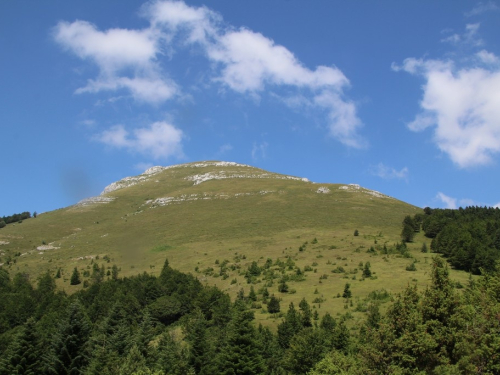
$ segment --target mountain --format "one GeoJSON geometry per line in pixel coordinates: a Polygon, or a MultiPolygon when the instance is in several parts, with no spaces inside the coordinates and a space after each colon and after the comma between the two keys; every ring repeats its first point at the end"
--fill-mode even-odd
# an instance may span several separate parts
{"type": "MultiPolygon", "coordinates": [[[[284,302],[299,301],[305,295],[311,295],[317,290],[325,305],[336,311],[342,303],[335,300],[347,281],[351,283],[354,296],[362,297],[375,290],[399,291],[414,279],[426,283],[429,254],[421,254],[419,250],[425,238],[420,234],[409,248],[416,261],[423,263],[415,272],[406,272],[405,267],[412,261],[399,254],[383,254],[383,247],[389,248],[400,241],[401,224],[403,217],[420,212],[419,208],[380,193],[352,184],[318,184],[303,178],[279,174],[232,162],[207,161],[163,167],[154,167],[137,176],[125,178],[106,187],[101,195],[84,200],[73,206],[41,214],[36,217],[0,229],[0,262],[12,272],[26,272],[33,281],[48,269],[55,273],[60,268],[64,277],[58,279],[58,286],[71,293],[83,285],[71,286],[69,281],[72,270],[77,266],[86,281],[94,262],[107,268],[117,264],[121,277],[146,271],[158,275],[166,257],[174,268],[194,274],[209,285],[214,284],[235,295],[242,287],[247,294],[250,287],[244,276],[254,260],[262,268],[267,259],[288,261],[291,269],[299,268],[303,276],[290,279],[289,286],[292,292],[282,296],[284,302]],[[374,277],[365,281],[361,276],[361,265],[369,261],[374,277]],[[356,229],[360,236],[353,236],[356,229]]],[[[272,281],[254,277],[255,290],[267,285],[271,293],[277,293],[279,274],[272,281]]]]}

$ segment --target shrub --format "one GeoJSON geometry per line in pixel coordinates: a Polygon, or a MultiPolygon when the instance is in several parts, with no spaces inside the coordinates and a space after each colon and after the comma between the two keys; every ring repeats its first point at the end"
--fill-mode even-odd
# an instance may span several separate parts
{"type": "Polygon", "coordinates": [[[414,271],[418,270],[416,268],[415,262],[412,262],[410,265],[406,266],[406,270],[409,271],[414,271]]]}

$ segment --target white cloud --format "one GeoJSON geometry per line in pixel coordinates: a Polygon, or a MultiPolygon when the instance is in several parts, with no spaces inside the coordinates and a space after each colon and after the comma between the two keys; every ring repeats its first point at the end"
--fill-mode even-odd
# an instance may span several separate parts
{"type": "Polygon", "coordinates": [[[254,142],[251,154],[253,160],[264,159],[265,159],[267,155],[268,144],[267,142],[263,142],[259,144],[255,143],[254,142]]]}
{"type": "Polygon", "coordinates": [[[362,124],[357,116],[355,103],[346,99],[343,90],[351,85],[341,70],[334,66],[318,66],[314,69],[306,68],[292,52],[260,33],[244,28],[237,29],[223,25],[221,15],[205,7],[191,7],[183,1],[166,0],[147,3],[142,9],[142,15],[150,21],[150,27],[139,30],[117,28],[101,31],[87,21],[61,22],[54,28],[54,39],[61,45],[82,59],[93,61],[99,67],[100,73],[95,79],[89,80],[86,86],[78,89],[76,93],[93,93],[123,89],[128,90],[136,100],[152,103],[159,103],[179,95],[180,89],[173,81],[165,77],[160,68],[163,54],[175,47],[186,48],[199,47],[213,68],[214,76],[213,81],[218,82],[236,92],[258,98],[259,93],[268,88],[286,88],[306,97],[310,105],[317,113],[326,114],[325,122],[330,135],[349,147],[362,148],[368,144],[357,134],[362,124]]]}
{"type": "Polygon", "coordinates": [[[379,164],[371,168],[371,173],[374,175],[384,179],[400,179],[408,181],[409,171],[407,167],[405,167],[400,170],[399,171],[392,167],[387,166],[383,163],[379,163],[379,164]]]}
{"type": "Polygon", "coordinates": [[[94,140],[116,148],[124,148],[131,152],[150,156],[155,159],[166,159],[170,157],[175,157],[179,158],[183,156],[182,145],[183,132],[167,122],[154,122],[150,127],[134,129],[132,136],[122,125],[117,125],[95,136],[94,140]]]}
{"type": "Polygon", "coordinates": [[[222,66],[220,75],[216,80],[221,82],[237,92],[255,94],[265,89],[267,85],[292,87],[309,90],[308,94],[304,93],[292,96],[285,102],[290,106],[307,105],[327,112],[327,125],[330,135],[349,147],[360,148],[364,147],[368,144],[358,135],[358,131],[362,124],[356,113],[356,107],[354,103],[343,98],[342,92],[343,88],[349,86],[349,81],[337,67],[318,66],[314,71],[303,66],[297,58],[287,49],[259,33],[246,29],[241,29],[237,31],[231,31],[219,37],[215,44],[207,46],[208,57],[222,66]]]}
{"type": "Polygon", "coordinates": [[[436,197],[438,199],[446,205],[445,209],[446,208],[452,209],[456,209],[459,207],[472,207],[476,206],[483,207],[489,207],[500,208],[500,202],[495,205],[488,204],[476,201],[472,199],[468,198],[463,198],[459,199],[450,197],[440,192],[439,192],[436,197]]]}
{"type": "Polygon", "coordinates": [[[182,1],[155,1],[145,6],[143,13],[151,22],[153,28],[159,29],[166,28],[170,35],[167,36],[168,39],[172,38],[174,34],[180,31],[188,31],[188,42],[206,42],[208,37],[215,35],[217,32],[217,24],[222,19],[217,13],[205,7],[191,7],[187,5],[182,1]]]}
{"type": "Polygon", "coordinates": [[[233,146],[230,144],[225,144],[221,146],[216,154],[217,157],[221,157],[222,156],[233,149],[233,146]]]}
{"type": "Polygon", "coordinates": [[[92,128],[96,125],[96,121],[92,119],[88,119],[80,121],[80,124],[83,125],[88,128],[92,128]]]}
{"type": "Polygon", "coordinates": [[[76,21],[72,23],[60,22],[56,27],[54,36],[57,41],[83,59],[91,59],[95,61],[104,72],[110,74],[120,69],[128,67],[142,66],[147,67],[157,54],[157,42],[152,33],[146,30],[111,29],[104,32],[98,31],[95,26],[85,21],[76,21]]]}
{"type": "MultiPolygon", "coordinates": [[[[434,141],[440,149],[444,152],[461,168],[466,168],[491,163],[493,155],[500,152],[500,69],[492,66],[457,68],[452,61],[432,60],[425,60],[410,58],[405,60],[402,66],[393,65],[394,71],[403,70],[423,77],[426,81],[423,87],[423,97],[420,105],[422,110],[408,126],[411,131],[421,131],[429,127],[434,127],[434,141]]],[[[483,50],[483,54],[491,58],[491,54],[483,50]]]]}
{"type": "Polygon", "coordinates": [[[495,65],[500,63],[500,59],[494,54],[487,51],[483,49],[477,53],[476,52],[476,56],[482,63],[487,64],[495,65]]]}
{"type": "Polygon", "coordinates": [[[339,90],[350,83],[340,70],[334,67],[318,66],[314,72],[304,67],[289,50],[280,45],[276,45],[272,40],[260,34],[247,29],[241,29],[237,31],[229,31],[218,38],[217,43],[208,47],[207,51],[210,59],[223,65],[220,80],[236,91],[241,92],[262,90],[266,83],[278,85],[288,85],[300,87],[308,87],[313,89],[325,87],[331,87],[339,90]]]}
{"type": "Polygon", "coordinates": [[[483,13],[492,11],[496,11],[500,10],[500,7],[492,1],[490,1],[483,3],[484,2],[480,2],[470,11],[465,13],[465,16],[469,17],[479,15],[483,13]]]}
{"type": "Polygon", "coordinates": [[[438,199],[446,205],[445,209],[446,208],[451,209],[457,209],[457,199],[455,198],[450,197],[446,195],[439,191],[436,197],[438,199]]]}
{"type": "Polygon", "coordinates": [[[478,35],[478,31],[481,23],[476,23],[474,24],[467,24],[465,30],[464,34],[453,34],[445,38],[441,39],[441,42],[446,42],[454,44],[466,44],[474,46],[479,46],[484,44],[484,42],[478,35]]]}
{"type": "Polygon", "coordinates": [[[337,139],[342,143],[353,148],[363,148],[367,147],[367,143],[357,132],[358,128],[362,126],[362,124],[356,114],[356,108],[354,103],[344,100],[335,92],[325,90],[324,92],[314,97],[314,103],[328,112],[328,126],[330,135],[337,139]]]}
{"type": "Polygon", "coordinates": [[[118,29],[111,29],[104,31],[100,31],[93,25],[84,21],[76,21],[72,23],[61,22],[54,28],[54,39],[61,45],[81,58],[93,61],[99,68],[100,72],[98,77],[93,80],[89,80],[87,86],[77,89],[76,93],[107,91],[114,91],[120,89],[128,89],[135,99],[147,102],[158,103],[171,98],[177,93],[178,89],[174,82],[161,76],[156,61],[157,56],[160,52],[159,45],[159,35],[151,29],[138,30],[118,29]]]}

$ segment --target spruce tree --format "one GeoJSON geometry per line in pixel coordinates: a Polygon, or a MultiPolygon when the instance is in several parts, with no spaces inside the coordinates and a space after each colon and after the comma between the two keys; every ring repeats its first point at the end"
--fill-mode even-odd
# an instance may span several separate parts
{"type": "Polygon", "coordinates": [[[303,326],[301,316],[296,310],[293,303],[290,303],[289,308],[285,317],[284,321],[278,325],[278,341],[281,347],[284,349],[288,348],[290,344],[290,341],[294,335],[302,330],[303,326]]]}
{"type": "Polygon", "coordinates": [[[188,374],[190,369],[193,370],[188,363],[188,354],[182,347],[171,332],[164,332],[161,336],[159,340],[157,349],[158,357],[156,364],[157,367],[166,374],[179,375],[188,374]]]}
{"type": "Polygon", "coordinates": [[[352,297],[352,293],[350,289],[350,284],[346,282],[344,290],[342,297],[348,299],[352,297]]]}
{"type": "Polygon", "coordinates": [[[119,371],[119,375],[123,375],[138,374],[148,371],[146,364],[146,359],[145,359],[137,345],[133,345],[130,350],[127,356],[124,360],[121,366],[119,371]]]}
{"type": "Polygon", "coordinates": [[[91,331],[91,324],[85,313],[84,308],[80,301],[76,300],[69,307],[53,339],[53,344],[50,356],[52,365],[50,369],[50,373],[57,374],[82,374],[89,360],[90,354],[89,339],[91,331]]]}
{"type": "Polygon", "coordinates": [[[311,320],[312,316],[312,312],[310,307],[304,297],[299,304],[299,309],[301,310],[302,314],[302,325],[305,327],[310,327],[312,326],[312,322],[311,320]]]}
{"type": "Polygon", "coordinates": [[[290,346],[285,355],[282,363],[287,371],[292,374],[305,374],[318,362],[322,359],[329,349],[326,343],[326,339],[324,331],[308,327],[297,334],[291,339],[290,346]]]}
{"type": "Polygon", "coordinates": [[[37,375],[43,371],[44,364],[42,360],[43,349],[40,347],[41,341],[37,333],[35,322],[33,318],[30,318],[23,326],[20,331],[6,351],[2,356],[3,358],[0,362],[0,375],[7,375],[16,374],[37,375]]]}
{"type": "Polygon", "coordinates": [[[201,310],[197,309],[189,320],[186,325],[186,338],[190,345],[188,357],[189,359],[189,364],[194,370],[196,374],[207,374],[208,367],[208,362],[210,362],[209,350],[209,346],[207,338],[207,322],[201,310]]]}
{"type": "Polygon", "coordinates": [[[77,268],[78,267],[75,267],[72,274],[70,281],[70,285],[77,285],[81,283],[80,274],[77,268]]]}
{"type": "Polygon", "coordinates": [[[152,359],[150,343],[154,340],[155,334],[154,321],[148,309],[146,309],[143,315],[142,320],[135,335],[134,340],[134,344],[137,348],[137,349],[146,360],[146,364],[151,364],[152,359]]]}
{"type": "Polygon", "coordinates": [[[250,287],[250,291],[248,296],[249,300],[254,301],[258,300],[257,299],[257,296],[255,291],[253,285],[250,287]]]}
{"type": "Polygon", "coordinates": [[[322,318],[320,324],[320,328],[324,330],[333,334],[335,328],[337,324],[336,320],[327,312],[322,318]]]}
{"type": "Polygon", "coordinates": [[[407,224],[406,223],[403,227],[401,234],[401,237],[404,242],[412,242],[415,235],[415,231],[414,228],[407,224]]]}
{"type": "Polygon", "coordinates": [[[363,276],[364,278],[368,278],[371,277],[372,273],[370,267],[370,262],[366,262],[364,266],[363,272],[363,276]]]}
{"type": "Polygon", "coordinates": [[[333,342],[335,349],[339,350],[346,354],[347,354],[349,347],[350,338],[350,334],[348,329],[345,323],[345,319],[340,319],[340,321],[335,328],[333,334],[333,342]]]}
{"type": "Polygon", "coordinates": [[[261,351],[260,342],[257,338],[256,332],[252,322],[254,318],[253,312],[247,311],[243,302],[238,300],[234,303],[233,316],[229,329],[227,342],[222,349],[218,359],[218,373],[224,375],[255,375],[264,373],[264,366],[263,359],[260,353],[261,351]]]}
{"type": "Polygon", "coordinates": [[[280,303],[278,299],[273,294],[270,299],[267,305],[267,308],[268,312],[272,314],[281,312],[280,311],[280,303]]]}

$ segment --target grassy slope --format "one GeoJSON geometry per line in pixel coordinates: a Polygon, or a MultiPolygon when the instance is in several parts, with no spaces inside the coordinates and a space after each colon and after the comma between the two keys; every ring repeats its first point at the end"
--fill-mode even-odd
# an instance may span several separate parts
{"type": "MultiPolygon", "coordinates": [[[[150,177],[148,181],[106,194],[116,198],[112,203],[75,206],[46,213],[0,230],[0,241],[9,241],[7,245],[0,245],[1,258],[21,252],[9,272],[28,272],[33,280],[48,268],[55,272],[61,266],[64,277],[58,280],[59,286],[70,293],[81,286],[69,286],[70,271],[77,266],[82,272],[90,267],[92,257],[108,256],[111,260],[107,267],[117,263],[123,277],[145,271],[158,274],[166,256],[172,266],[182,271],[195,273],[195,266],[201,271],[209,267],[218,268],[215,262],[226,260],[244,270],[254,259],[262,265],[267,258],[275,259],[291,255],[298,267],[316,264],[316,272],[307,272],[305,281],[288,283],[295,294],[281,294],[283,311],[291,301],[297,304],[305,296],[309,302],[319,296],[326,301],[313,305],[321,313],[328,311],[337,314],[355,310],[345,308],[343,299],[335,297],[343,291],[346,281],[351,284],[355,305],[371,291],[384,288],[393,293],[401,290],[409,283],[416,281],[421,285],[427,284],[431,255],[420,253],[419,249],[425,238],[418,234],[414,245],[410,245],[412,255],[419,261],[416,272],[404,271],[410,260],[393,255],[386,256],[369,254],[365,251],[371,246],[391,245],[398,241],[403,216],[419,212],[418,208],[394,199],[376,197],[365,192],[340,190],[338,184],[317,184],[289,179],[263,178],[236,178],[208,181],[195,185],[186,177],[209,172],[258,176],[268,172],[243,166],[221,167],[212,166],[200,167],[184,166],[166,170],[150,177]],[[177,198],[194,195],[211,199],[187,200],[151,209],[148,200],[169,196],[177,198]],[[361,280],[361,270],[355,273],[359,262],[370,262],[376,279],[361,280]],[[60,248],[41,252],[35,249],[44,243],[60,248]],[[350,274],[335,274],[330,271],[342,265],[350,274]],[[329,187],[330,194],[316,193],[320,186],[329,187]],[[297,250],[306,241],[310,242],[303,253],[297,250]],[[355,228],[361,233],[358,237],[352,236],[355,228]],[[327,274],[328,278],[320,282],[319,276],[327,274]],[[315,237],[318,244],[310,244],[315,237]]],[[[216,285],[234,295],[243,287],[247,293],[250,287],[236,268],[227,279],[196,273],[208,285],[216,285]]],[[[264,324],[274,325],[274,319],[257,309],[257,319],[264,324]]],[[[452,276],[464,283],[468,275],[454,271],[452,276]]],[[[276,282],[269,291],[278,295],[276,282]]],[[[354,312],[355,322],[363,314],[354,312]]],[[[253,288],[258,289],[264,284],[258,283],[253,288]]]]}

